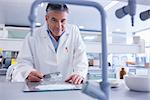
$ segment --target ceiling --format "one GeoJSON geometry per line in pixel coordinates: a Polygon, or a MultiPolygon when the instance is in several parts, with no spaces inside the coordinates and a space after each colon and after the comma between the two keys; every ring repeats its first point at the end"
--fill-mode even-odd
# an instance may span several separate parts
{"type": "MultiPolygon", "coordinates": [[[[135,1],[139,4],[146,5],[150,5],[150,0],[137,0],[135,1]]],[[[129,0],[116,0],[119,1],[127,2],[129,0]]]]}
{"type": "MultiPolygon", "coordinates": [[[[0,0],[0,23],[2,24],[20,26],[28,26],[30,25],[28,19],[28,17],[31,5],[34,0],[0,0]]],[[[125,16],[125,17],[121,19],[117,19],[115,15],[115,13],[116,9],[120,8],[126,5],[127,5],[127,0],[118,0],[117,1],[121,1],[123,2],[119,2],[109,9],[107,11],[107,21],[109,29],[109,30],[114,31],[118,28],[122,31],[127,31],[132,30],[136,31],[140,30],[144,28],[149,28],[150,26],[150,19],[144,22],[139,19],[139,13],[146,10],[150,9],[150,0],[136,0],[138,4],[137,7],[137,15],[135,21],[135,27],[133,28],[131,27],[130,16],[125,16]],[[119,27],[122,26],[124,27],[119,27]]],[[[70,10],[69,22],[72,23],[76,24],[81,27],[83,28],[90,29],[99,30],[101,27],[100,23],[100,19],[99,12],[93,8],[89,7],[90,8],[85,7],[68,5],[70,10]]],[[[41,7],[38,7],[41,9],[38,9],[38,15],[37,22],[43,23],[44,21],[45,10],[45,6],[41,7]]],[[[92,0],[90,1],[95,1],[99,3],[104,7],[107,7],[112,1],[116,1],[116,0],[92,0]]]]}

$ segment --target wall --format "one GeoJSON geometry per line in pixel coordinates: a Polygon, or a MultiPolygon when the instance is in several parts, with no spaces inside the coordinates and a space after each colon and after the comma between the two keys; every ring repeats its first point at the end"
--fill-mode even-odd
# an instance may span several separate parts
{"type": "Polygon", "coordinates": [[[3,9],[1,5],[0,8],[0,24],[4,24],[5,23],[4,18],[3,9]]]}

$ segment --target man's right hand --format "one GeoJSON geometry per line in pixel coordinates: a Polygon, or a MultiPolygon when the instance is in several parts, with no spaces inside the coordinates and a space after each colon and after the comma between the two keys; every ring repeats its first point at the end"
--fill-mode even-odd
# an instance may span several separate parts
{"type": "Polygon", "coordinates": [[[32,82],[40,82],[41,80],[42,78],[43,80],[43,74],[41,72],[37,71],[31,71],[27,78],[27,80],[31,81],[32,82]]]}

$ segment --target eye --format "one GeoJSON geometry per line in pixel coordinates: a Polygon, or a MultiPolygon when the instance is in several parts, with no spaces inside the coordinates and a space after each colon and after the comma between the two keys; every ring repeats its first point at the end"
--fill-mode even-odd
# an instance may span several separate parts
{"type": "Polygon", "coordinates": [[[58,21],[54,18],[51,18],[52,23],[53,22],[54,22],[58,21]]]}
{"type": "Polygon", "coordinates": [[[66,21],[66,19],[62,19],[61,22],[61,23],[65,23],[66,21]]]}

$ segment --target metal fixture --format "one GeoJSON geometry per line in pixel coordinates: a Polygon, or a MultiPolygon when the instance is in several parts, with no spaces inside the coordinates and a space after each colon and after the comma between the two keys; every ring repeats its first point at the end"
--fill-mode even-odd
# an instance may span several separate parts
{"type": "Polygon", "coordinates": [[[144,11],[140,13],[140,18],[143,22],[144,21],[150,18],[150,9],[145,11],[144,11]]]}
{"type": "Polygon", "coordinates": [[[35,20],[37,15],[37,10],[36,10],[39,4],[44,3],[49,3],[47,2],[56,3],[63,3],[77,5],[88,6],[92,6],[96,8],[100,13],[101,17],[100,16],[102,27],[102,81],[98,86],[99,88],[96,87],[96,86],[89,83],[87,81],[86,85],[85,83],[82,89],[83,93],[84,93],[100,100],[109,100],[109,93],[110,89],[107,76],[107,47],[106,30],[106,20],[104,8],[99,4],[95,2],[91,1],[79,0],[37,0],[33,2],[30,13],[29,19],[31,23],[31,32],[32,34],[30,35],[33,35],[35,27],[35,22],[36,24],[35,20]]]}
{"type": "Polygon", "coordinates": [[[128,5],[121,8],[117,10],[116,9],[115,15],[119,18],[121,19],[122,18],[126,15],[129,14],[131,17],[131,23],[133,27],[134,25],[134,16],[136,12],[136,0],[128,0],[128,5]]]}

